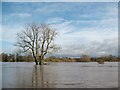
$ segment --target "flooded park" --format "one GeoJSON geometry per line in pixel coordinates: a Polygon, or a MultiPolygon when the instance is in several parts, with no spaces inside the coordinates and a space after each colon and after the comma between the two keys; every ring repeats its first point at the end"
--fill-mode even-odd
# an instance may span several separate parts
{"type": "Polygon", "coordinates": [[[117,88],[118,86],[118,63],[116,62],[106,62],[103,64],[99,64],[96,62],[90,62],[86,63],[80,62],[65,62],[55,63],[51,63],[48,65],[37,65],[36,67],[35,63],[31,62],[3,62],[2,65],[2,87],[5,88],[117,88]]]}

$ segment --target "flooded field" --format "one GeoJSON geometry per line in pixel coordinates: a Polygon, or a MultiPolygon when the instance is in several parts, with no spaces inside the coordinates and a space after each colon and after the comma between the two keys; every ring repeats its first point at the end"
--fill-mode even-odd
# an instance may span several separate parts
{"type": "Polygon", "coordinates": [[[48,65],[35,66],[34,63],[28,62],[18,62],[20,63],[14,62],[8,62],[2,64],[2,87],[5,88],[114,88],[118,87],[118,63],[116,62],[105,62],[105,64],[99,64],[95,62],[86,63],[70,62],[55,63],[51,63],[48,65]]]}

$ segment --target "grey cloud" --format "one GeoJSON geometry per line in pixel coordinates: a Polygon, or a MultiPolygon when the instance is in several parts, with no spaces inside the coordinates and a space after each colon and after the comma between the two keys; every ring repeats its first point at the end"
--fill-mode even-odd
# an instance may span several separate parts
{"type": "Polygon", "coordinates": [[[118,42],[117,44],[118,39],[117,38],[114,38],[110,39],[106,39],[101,42],[95,41],[89,43],[89,45],[83,44],[79,44],[77,45],[74,43],[70,45],[66,45],[61,49],[63,50],[61,50],[57,53],[53,55],[64,57],[65,56],[66,56],[70,57],[68,56],[73,57],[79,57],[83,54],[87,54],[91,56],[98,56],[111,55],[109,54],[117,56],[118,54],[118,42]]]}

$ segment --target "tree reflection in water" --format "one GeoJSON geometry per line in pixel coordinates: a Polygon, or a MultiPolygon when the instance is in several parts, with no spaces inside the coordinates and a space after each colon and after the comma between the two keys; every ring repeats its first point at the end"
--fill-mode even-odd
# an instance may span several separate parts
{"type": "Polygon", "coordinates": [[[35,65],[34,67],[32,79],[32,85],[33,87],[44,88],[44,76],[43,78],[44,70],[43,65],[35,65]]]}

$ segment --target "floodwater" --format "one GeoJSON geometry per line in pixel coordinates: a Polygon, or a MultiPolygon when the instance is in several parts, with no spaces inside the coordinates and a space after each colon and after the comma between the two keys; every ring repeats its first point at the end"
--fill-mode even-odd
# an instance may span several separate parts
{"type": "Polygon", "coordinates": [[[106,62],[103,64],[99,64],[96,62],[83,63],[81,62],[69,62],[55,63],[51,63],[48,65],[44,65],[38,66],[40,65],[35,66],[35,64],[31,62],[9,62],[5,63],[2,63],[2,87],[5,88],[117,88],[118,86],[118,63],[116,62],[106,62]]]}

